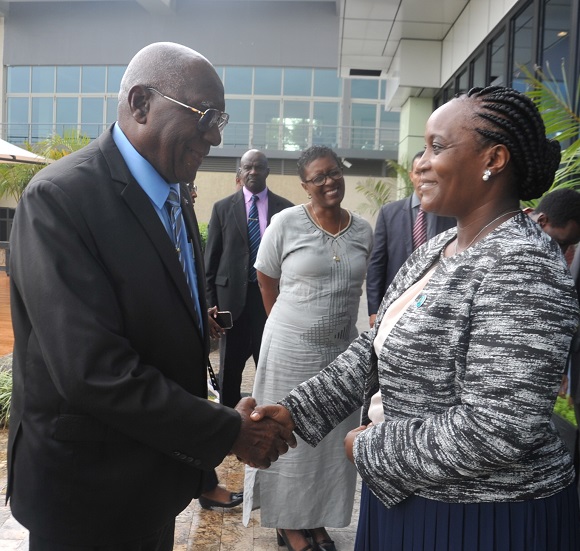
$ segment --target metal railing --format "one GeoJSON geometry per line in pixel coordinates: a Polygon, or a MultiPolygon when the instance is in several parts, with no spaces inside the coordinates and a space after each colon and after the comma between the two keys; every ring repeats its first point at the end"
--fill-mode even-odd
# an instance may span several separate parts
{"type": "MultiPolygon", "coordinates": [[[[383,128],[363,126],[335,126],[314,124],[304,121],[298,121],[292,124],[266,123],[229,123],[224,132],[221,147],[245,149],[252,148],[282,151],[301,151],[312,145],[319,144],[341,149],[380,151],[392,151],[398,148],[398,127],[383,128]]],[[[96,138],[108,125],[104,124],[12,124],[4,123],[2,127],[2,136],[6,141],[18,145],[25,143],[33,144],[44,140],[55,134],[62,136],[69,131],[74,130],[92,139],[96,138]]]]}

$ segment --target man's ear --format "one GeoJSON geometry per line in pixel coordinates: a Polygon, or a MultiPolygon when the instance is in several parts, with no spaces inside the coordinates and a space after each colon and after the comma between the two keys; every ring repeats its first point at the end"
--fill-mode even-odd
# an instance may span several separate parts
{"type": "Polygon", "coordinates": [[[541,226],[539,227],[543,228],[549,223],[549,219],[547,215],[545,213],[541,212],[537,215],[535,221],[541,226]]]}
{"type": "Polygon", "coordinates": [[[128,94],[128,102],[131,114],[134,120],[140,124],[145,124],[147,120],[147,116],[149,111],[150,106],[149,104],[152,92],[142,85],[135,85],[130,90],[128,94]]]}

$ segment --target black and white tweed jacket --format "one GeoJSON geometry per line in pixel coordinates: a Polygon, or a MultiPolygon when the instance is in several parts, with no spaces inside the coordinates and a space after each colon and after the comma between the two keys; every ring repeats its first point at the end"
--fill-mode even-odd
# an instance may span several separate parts
{"type": "Polygon", "coordinates": [[[365,419],[370,398],[380,387],[386,421],[366,430],[356,438],[354,448],[356,467],[375,495],[389,507],[413,494],[448,502],[517,501],[550,496],[573,482],[571,459],[550,420],[572,337],[578,324],[579,312],[575,289],[559,247],[523,212],[504,223],[474,246],[448,259],[441,252],[457,233],[453,228],[429,241],[409,258],[387,291],[378,314],[376,327],[358,337],[351,346],[321,373],[293,390],[281,403],[288,408],[297,426],[297,433],[311,445],[316,445],[335,425],[362,405],[365,419]],[[415,304],[410,307],[394,327],[377,358],[372,345],[386,308],[412,284],[422,277],[435,262],[440,263],[415,304]]]}

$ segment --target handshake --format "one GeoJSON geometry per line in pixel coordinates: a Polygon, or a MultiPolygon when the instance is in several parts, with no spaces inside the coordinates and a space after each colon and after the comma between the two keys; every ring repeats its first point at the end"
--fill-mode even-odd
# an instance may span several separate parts
{"type": "Polygon", "coordinates": [[[246,397],[242,399],[235,407],[236,411],[240,414],[242,423],[239,434],[231,449],[231,453],[236,455],[239,460],[252,467],[261,468],[267,468],[282,455],[287,452],[289,447],[296,448],[296,439],[293,433],[295,425],[287,409],[280,405],[256,406],[255,399],[246,397]]]}

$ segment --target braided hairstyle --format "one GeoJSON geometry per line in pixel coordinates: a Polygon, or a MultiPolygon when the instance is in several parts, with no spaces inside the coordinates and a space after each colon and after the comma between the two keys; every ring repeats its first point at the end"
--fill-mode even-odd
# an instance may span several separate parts
{"type": "Polygon", "coordinates": [[[302,152],[297,162],[297,172],[302,181],[304,181],[307,167],[314,161],[320,158],[331,158],[335,160],[338,167],[342,169],[342,164],[337,154],[329,147],[321,145],[315,145],[308,148],[302,152]]]}
{"type": "Polygon", "coordinates": [[[538,110],[531,99],[514,89],[496,86],[483,88],[472,88],[464,97],[476,103],[474,109],[478,121],[475,130],[483,139],[484,144],[495,143],[502,144],[509,150],[520,199],[527,200],[539,197],[545,193],[552,184],[561,159],[560,144],[555,140],[546,138],[545,126],[538,110]]]}

